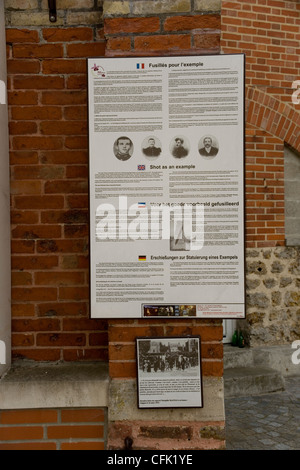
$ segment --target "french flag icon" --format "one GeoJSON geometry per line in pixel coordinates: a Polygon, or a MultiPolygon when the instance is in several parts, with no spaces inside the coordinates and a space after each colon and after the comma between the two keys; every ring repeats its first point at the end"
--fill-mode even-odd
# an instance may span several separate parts
{"type": "Polygon", "coordinates": [[[144,63],[137,63],[136,66],[137,69],[144,69],[144,63]]]}

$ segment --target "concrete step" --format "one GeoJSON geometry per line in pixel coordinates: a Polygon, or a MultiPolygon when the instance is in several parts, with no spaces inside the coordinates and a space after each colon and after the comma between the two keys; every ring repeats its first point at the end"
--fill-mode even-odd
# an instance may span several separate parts
{"type": "Polygon", "coordinates": [[[224,371],[224,391],[225,399],[234,397],[245,396],[259,395],[284,390],[284,380],[280,372],[268,367],[256,366],[248,366],[246,367],[227,367],[224,371]]]}
{"type": "Polygon", "coordinates": [[[224,352],[223,356],[224,360],[224,369],[232,368],[237,367],[249,367],[253,366],[253,349],[247,347],[245,348],[234,347],[230,345],[224,345],[224,352]]]}

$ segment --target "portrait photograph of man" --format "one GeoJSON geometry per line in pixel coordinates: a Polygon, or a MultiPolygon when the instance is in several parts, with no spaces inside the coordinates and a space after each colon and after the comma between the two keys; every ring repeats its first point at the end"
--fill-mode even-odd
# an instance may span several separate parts
{"type": "Polygon", "coordinates": [[[189,152],[189,148],[187,140],[182,137],[175,137],[173,141],[171,143],[171,151],[172,155],[176,158],[183,158],[187,156],[189,152]]]}
{"type": "Polygon", "coordinates": [[[115,141],[114,146],[114,153],[116,157],[117,158],[122,161],[127,161],[132,156],[133,152],[133,144],[130,138],[129,138],[125,136],[121,136],[115,141]]]}
{"type": "Polygon", "coordinates": [[[145,156],[150,157],[157,157],[161,154],[162,148],[161,150],[161,145],[158,139],[154,137],[149,137],[148,139],[147,137],[143,143],[142,150],[145,156]]]}
{"type": "Polygon", "coordinates": [[[199,152],[201,156],[206,157],[215,157],[218,153],[219,149],[215,138],[211,136],[205,136],[200,140],[199,145],[199,152]]]}

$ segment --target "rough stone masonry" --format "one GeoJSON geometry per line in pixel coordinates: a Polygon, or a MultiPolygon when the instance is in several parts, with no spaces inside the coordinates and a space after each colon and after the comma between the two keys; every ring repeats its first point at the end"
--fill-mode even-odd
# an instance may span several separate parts
{"type": "Polygon", "coordinates": [[[300,290],[300,247],[278,247],[268,249],[248,249],[246,255],[246,288],[247,320],[240,321],[239,325],[245,334],[246,340],[250,346],[283,344],[290,343],[300,336],[300,290]]]}

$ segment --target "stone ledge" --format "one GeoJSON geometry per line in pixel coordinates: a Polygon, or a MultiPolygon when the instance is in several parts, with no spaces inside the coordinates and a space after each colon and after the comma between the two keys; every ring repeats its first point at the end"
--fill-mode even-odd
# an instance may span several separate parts
{"type": "Polygon", "coordinates": [[[136,421],[159,421],[186,422],[190,421],[213,422],[225,420],[224,399],[224,384],[223,377],[209,377],[205,376],[202,378],[203,392],[203,408],[158,408],[138,409],[137,404],[137,383],[135,379],[119,380],[121,379],[112,379],[110,385],[108,415],[110,422],[127,421],[131,422],[136,421]]]}
{"type": "Polygon", "coordinates": [[[108,403],[108,387],[109,383],[108,370],[108,364],[104,363],[35,363],[23,361],[20,363],[13,364],[9,371],[0,379],[0,409],[20,409],[86,407],[107,407],[108,403]]]}

